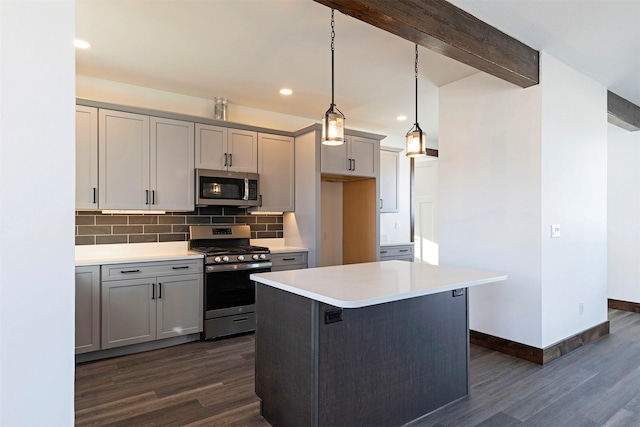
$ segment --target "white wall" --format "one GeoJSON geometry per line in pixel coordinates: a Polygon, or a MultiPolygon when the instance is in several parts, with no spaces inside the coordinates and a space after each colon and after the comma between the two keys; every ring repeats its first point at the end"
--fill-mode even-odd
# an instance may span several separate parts
{"type": "Polygon", "coordinates": [[[0,38],[2,42],[0,53],[0,225],[0,426],[72,426],[74,421],[74,262],[75,136],[74,115],[75,95],[74,80],[75,66],[73,41],[74,35],[74,1],[2,1],[0,8],[0,38]]]}
{"type": "Polygon", "coordinates": [[[541,58],[542,120],[542,278],[542,346],[546,347],[556,342],[607,320],[607,91],[605,87],[574,70],[552,57],[543,53],[541,58]],[[550,232],[551,224],[560,224],[562,237],[552,239],[550,232]],[[583,302],[583,314],[579,313],[579,301],[583,302]]]}
{"type": "MultiPolygon", "coordinates": [[[[214,104],[213,100],[190,96],[117,82],[80,75],[78,74],[76,84],[77,97],[85,99],[117,104],[197,116],[214,119],[214,104]]],[[[296,131],[318,121],[310,119],[266,111],[230,103],[228,107],[227,119],[231,122],[287,131],[296,131]]]]}
{"type": "Polygon", "coordinates": [[[607,238],[608,248],[608,298],[631,302],[640,303],[640,132],[630,132],[610,124],[608,128],[607,158],[608,164],[607,238]]]}
{"type": "Polygon", "coordinates": [[[508,274],[509,281],[472,289],[470,295],[470,325],[472,329],[532,346],[542,348],[594,326],[606,320],[606,272],[607,268],[606,237],[606,89],[542,52],[541,85],[522,89],[483,74],[478,74],[440,88],[439,213],[440,263],[490,269],[508,274]],[[550,239],[551,223],[561,225],[561,239],[550,239]],[[584,314],[579,314],[578,301],[584,301],[584,314]]]}
{"type": "Polygon", "coordinates": [[[508,274],[509,281],[473,288],[470,293],[470,325],[471,329],[537,347],[541,346],[541,326],[540,167],[540,86],[522,89],[481,72],[440,88],[440,112],[438,213],[439,257],[440,264],[488,269],[508,274]]]}

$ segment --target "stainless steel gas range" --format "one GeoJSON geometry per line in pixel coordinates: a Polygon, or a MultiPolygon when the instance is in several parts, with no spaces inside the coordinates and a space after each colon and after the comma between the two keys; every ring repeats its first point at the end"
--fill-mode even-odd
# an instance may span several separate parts
{"type": "Polygon", "coordinates": [[[204,326],[203,339],[210,339],[255,330],[255,285],[249,278],[250,274],[271,271],[271,254],[268,247],[250,246],[250,229],[249,225],[219,224],[216,225],[191,226],[189,246],[191,250],[205,254],[204,269],[204,326]]]}

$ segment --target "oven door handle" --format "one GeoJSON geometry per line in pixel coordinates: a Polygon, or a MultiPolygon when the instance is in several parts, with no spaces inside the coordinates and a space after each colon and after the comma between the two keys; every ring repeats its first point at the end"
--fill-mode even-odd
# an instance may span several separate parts
{"type": "Polygon", "coordinates": [[[272,267],[272,262],[268,261],[268,262],[249,263],[237,264],[226,264],[206,265],[206,273],[213,273],[223,271],[253,270],[256,269],[268,268],[272,267]]]}

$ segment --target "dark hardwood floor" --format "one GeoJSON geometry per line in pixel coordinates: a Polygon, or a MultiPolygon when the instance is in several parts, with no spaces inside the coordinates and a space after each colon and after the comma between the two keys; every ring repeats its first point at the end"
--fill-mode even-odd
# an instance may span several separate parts
{"type": "MultiPolygon", "coordinates": [[[[640,314],[609,309],[610,334],[544,366],[539,365],[479,347],[471,345],[471,395],[416,422],[411,426],[500,426],[640,426],[640,314]]],[[[217,341],[196,342],[140,354],[81,364],[76,367],[75,397],[76,425],[143,426],[269,426],[259,414],[259,402],[254,393],[254,338],[251,334],[217,341]]]]}

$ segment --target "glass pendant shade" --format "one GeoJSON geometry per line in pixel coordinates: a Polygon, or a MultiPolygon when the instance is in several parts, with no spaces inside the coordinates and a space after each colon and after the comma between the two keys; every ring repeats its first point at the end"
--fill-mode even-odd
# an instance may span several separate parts
{"type": "Polygon", "coordinates": [[[425,133],[424,133],[417,124],[406,134],[406,155],[409,157],[421,157],[426,156],[426,137],[425,133]]]}
{"type": "Polygon", "coordinates": [[[334,111],[333,106],[324,114],[322,121],[322,144],[327,145],[340,145],[344,143],[344,117],[341,113],[334,111]]]}

